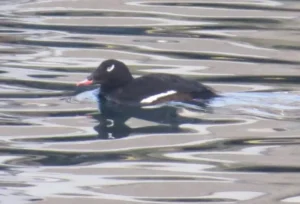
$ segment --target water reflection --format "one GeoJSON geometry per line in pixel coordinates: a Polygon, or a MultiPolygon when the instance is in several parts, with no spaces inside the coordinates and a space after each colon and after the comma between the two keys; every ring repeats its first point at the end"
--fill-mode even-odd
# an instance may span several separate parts
{"type": "Polygon", "coordinates": [[[90,0],[83,1],[1,0],[0,5],[0,63],[0,165],[1,195],[0,202],[17,204],[26,202],[47,203],[154,203],[244,202],[257,203],[290,203],[299,201],[299,93],[299,6],[296,1],[269,0],[251,1],[163,1],[143,0],[106,1],[90,0]],[[148,109],[108,106],[98,106],[95,86],[90,89],[76,88],[74,83],[90,72],[102,61],[110,58],[119,59],[127,63],[134,75],[143,75],[147,72],[170,73],[194,78],[215,88],[222,96],[197,109],[179,104],[148,109]]]}

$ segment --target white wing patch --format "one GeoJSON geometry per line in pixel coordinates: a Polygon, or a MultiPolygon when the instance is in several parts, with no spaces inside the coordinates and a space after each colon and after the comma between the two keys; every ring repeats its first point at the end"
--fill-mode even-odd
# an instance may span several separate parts
{"type": "Polygon", "coordinates": [[[107,67],[107,72],[111,72],[115,67],[115,65],[113,64],[109,67],[107,67]]]}
{"type": "Polygon", "coordinates": [[[140,101],[140,103],[147,104],[151,103],[155,101],[160,98],[170,95],[177,93],[176,91],[172,90],[162,93],[151,96],[148,97],[140,101]]]}

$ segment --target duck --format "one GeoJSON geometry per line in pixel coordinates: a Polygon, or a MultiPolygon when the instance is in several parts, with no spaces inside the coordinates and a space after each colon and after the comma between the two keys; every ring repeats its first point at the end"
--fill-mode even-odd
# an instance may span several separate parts
{"type": "Polygon", "coordinates": [[[126,64],[116,59],[109,59],[104,61],[85,79],[77,83],[77,86],[84,86],[96,84],[100,84],[100,91],[99,96],[102,100],[111,101],[120,104],[126,104],[142,106],[153,105],[164,103],[172,101],[179,102],[190,102],[196,100],[208,100],[218,96],[213,89],[204,85],[196,80],[184,78],[180,76],[169,74],[154,73],[135,78],[132,75],[126,64]]]}

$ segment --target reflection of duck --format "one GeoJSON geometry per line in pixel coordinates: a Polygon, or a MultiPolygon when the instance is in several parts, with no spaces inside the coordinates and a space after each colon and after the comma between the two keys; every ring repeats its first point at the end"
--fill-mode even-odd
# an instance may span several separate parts
{"type": "Polygon", "coordinates": [[[202,123],[202,120],[182,117],[177,114],[178,108],[166,105],[154,108],[148,105],[164,104],[164,102],[173,101],[189,103],[203,109],[206,105],[206,101],[211,98],[217,96],[214,92],[207,87],[196,81],[182,78],[178,76],[167,74],[152,74],[134,79],[125,64],[116,60],[106,60],[85,80],[77,84],[80,85],[101,84],[101,90],[99,93],[99,108],[102,113],[92,116],[100,122],[95,128],[99,135],[102,139],[111,138],[119,138],[128,136],[132,134],[167,133],[177,133],[187,131],[179,128],[179,124],[186,123],[202,123]],[[131,118],[135,118],[158,123],[158,125],[135,128],[131,128],[124,123],[131,118]]]}
{"type": "Polygon", "coordinates": [[[93,115],[94,119],[99,120],[99,125],[95,126],[95,130],[99,133],[99,137],[104,139],[109,138],[119,138],[126,137],[133,134],[166,133],[171,133],[182,132],[179,128],[175,121],[176,116],[177,112],[176,108],[172,107],[164,107],[153,109],[143,109],[139,107],[133,106],[120,106],[116,104],[114,105],[109,104],[109,105],[102,103],[100,107],[100,114],[93,115]],[[128,125],[127,121],[134,118],[134,119],[139,119],[154,122],[157,124],[142,125],[139,127],[133,128],[128,125]]]}
{"type": "Polygon", "coordinates": [[[113,101],[117,103],[131,105],[151,105],[169,101],[181,101],[186,102],[193,101],[193,99],[198,99],[205,100],[217,96],[212,90],[195,80],[186,79],[175,75],[167,74],[150,74],[134,79],[129,71],[128,67],[122,62],[115,60],[106,60],[100,64],[100,66],[84,81],[77,83],[80,85],[101,84],[101,90],[100,97],[104,100],[113,101]]]}
{"type": "MultiPolygon", "coordinates": [[[[178,107],[165,105],[165,106],[158,107],[149,109],[145,109],[139,106],[133,106],[121,105],[116,103],[110,102],[103,102],[105,103],[99,101],[99,108],[101,113],[92,115],[93,118],[99,121],[99,124],[94,128],[99,134],[99,138],[104,139],[123,138],[131,135],[142,134],[153,134],[174,133],[178,133],[189,132],[191,131],[186,129],[182,129],[178,126],[181,124],[200,124],[215,123],[214,121],[191,118],[184,117],[178,114],[178,107]],[[136,119],[135,126],[139,123],[138,127],[131,127],[131,125],[126,123],[131,119],[136,119]]],[[[202,109],[206,108],[203,103],[202,109]]]]}

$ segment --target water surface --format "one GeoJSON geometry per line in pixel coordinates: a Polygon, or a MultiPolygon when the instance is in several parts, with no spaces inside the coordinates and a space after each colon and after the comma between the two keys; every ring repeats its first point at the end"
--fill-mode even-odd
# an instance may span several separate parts
{"type": "Polygon", "coordinates": [[[299,87],[300,47],[300,2],[291,0],[279,1],[266,0],[224,1],[215,0],[205,1],[125,0],[121,1],[77,0],[1,0],[0,5],[0,125],[1,203],[124,203],[300,203],[299,176],[300,91],[299,87]],[[76,82],[82,80],[104,60],[111,57],[125,62],[136,77],[149,73],[171,73],[198,80],[215,89],[222,97],[212,100],[207,107],[197,109],[180,104],[152,109],[137,110],[119,114],[113,120],[100,112],[97,100],[97,87],[76,87],[76,82]]]}

